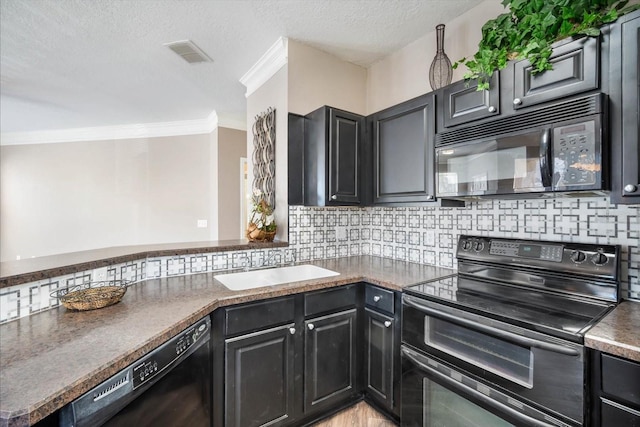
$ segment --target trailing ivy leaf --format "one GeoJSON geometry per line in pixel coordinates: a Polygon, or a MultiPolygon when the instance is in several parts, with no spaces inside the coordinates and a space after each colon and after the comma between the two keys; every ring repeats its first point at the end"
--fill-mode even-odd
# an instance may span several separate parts
{"type": "Polygon", "coordinates": [[[599,27],[607,23],[615,21],[621,15],[640,8],[638,3],[628,7],[628,0],[503,0],[502,3],[508,11],[485,23],[482,28],[482,38],[478,46],[478,51],[470,58],[463,58],[455,63],[455,68],[464,63],[468,70],[464,78],[478,78],[479,90],[488,88],[489,76],[496,70],[503,69],[507,64],[507,59],[520,58],[527,58],[532,63],[532,72],[537,73],[543,72],[552,68],[549,58],[552,52],[550,46],[555,41],[566,37],[581,34],[594,37],[600,34],[599,27]]]}

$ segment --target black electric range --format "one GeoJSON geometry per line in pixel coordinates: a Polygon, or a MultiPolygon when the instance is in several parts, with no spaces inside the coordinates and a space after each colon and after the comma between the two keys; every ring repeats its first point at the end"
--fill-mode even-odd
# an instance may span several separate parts
{"type": "Polygon", "coordinates": [[[611,310],[619,301],[620,246],[536,241],[472,236],[462,235],[459,240],[457,254],[459,265],[458,275],[405,288],[405,293],[433,299],[515,325],[581,343],[587,330],[611,310]]]}

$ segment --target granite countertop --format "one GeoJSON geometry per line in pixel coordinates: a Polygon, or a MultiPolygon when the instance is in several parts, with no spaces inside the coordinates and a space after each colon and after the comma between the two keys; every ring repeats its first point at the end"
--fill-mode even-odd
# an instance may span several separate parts
{"type": "Polygon", "coordinates": [[[242,240],[209,241],[125,246],[98,249],[69,253],[12,261],[0,262],[0,288],[17,285],[56,276],[75,273],[81,271],[151,257],[183,255],[199,253],[220,252],[236,250],[262,249],[288,246],[288,242],[266,242],[254,243],[242,238],[242,240]]]}
{"type": "Polygon", "coordinates": [[[624,301],[606,316],[585,335],[585,345],[593,349],[639,362],[640,362],[640,302],[630,301],[624,301]]]}
{"type": "Polygon", "coordinates": [[[150,280],[136,284],[129,289],[120,303],[99,310],[83,312],[71,312],[61,307],[0,325],[0,426],[28,426],[42,419],[76,398],[210,313],[218,307],[364,281],[395,290],[424,281],[453,274],[454,270],[368,256],[360,256],[312,262],[312,264],[339,272],[339,276],[241,291],[230,291],[217,281],[214,273],[209,273],[150,280]]]}

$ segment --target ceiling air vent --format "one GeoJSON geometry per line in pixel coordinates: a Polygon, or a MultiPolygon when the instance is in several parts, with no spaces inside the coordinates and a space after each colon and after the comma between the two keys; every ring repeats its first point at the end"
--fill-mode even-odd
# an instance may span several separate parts
{"type": "Polygon", "coordinates": [[[163,44],[168,47],[182,58],[189,63],[213,62],[211,58],[206,54],[190,40],[185,40],[163,44]]]}

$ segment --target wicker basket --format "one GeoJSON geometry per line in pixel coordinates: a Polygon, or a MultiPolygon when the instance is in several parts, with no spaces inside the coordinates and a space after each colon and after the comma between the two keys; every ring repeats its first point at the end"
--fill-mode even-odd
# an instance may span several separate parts
{"type": "Polygon", "coordinates": [[[118,303],[126,292],[129,282],[118,280],[101,282],[93,282],[64,289],[57,290],[51,293],[51,296],[59,299],[63,306],[70,310],[81,311],[93,310],[109,306],[118,303]]]}

